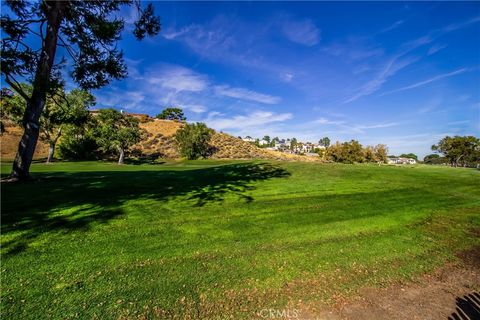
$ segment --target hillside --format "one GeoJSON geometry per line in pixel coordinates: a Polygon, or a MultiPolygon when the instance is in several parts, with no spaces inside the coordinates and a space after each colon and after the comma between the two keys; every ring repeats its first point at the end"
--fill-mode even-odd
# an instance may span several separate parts
{"type": "MultiPolygon", "coordinates": [[[[303,161],[319,161],[319,158],[287,154],[280,152],[259,148],[252,144],[227,134],[215,132],[212,138],[211,142],[213,153],[211,158],[218,159],[263,159],[303,161]]],[[[175,159],[181,157],[176,149],[173,137],[175,133],[182,125],[182,123],[166,120],[152,119],[152,120],[140,123],[140,127],[145,130],[145,139],[133,147],[134,153],[148,155],[155,155],[164,158],[175,159]]],[[[18,126],[7,125],[6,131],[1,137],[1,153],[2,159],[13,159],[15,155],[22,132],[18,126]]],[[[39,140],[34,158],[42,158],[47,156],[48,146],[39,140]]]]}

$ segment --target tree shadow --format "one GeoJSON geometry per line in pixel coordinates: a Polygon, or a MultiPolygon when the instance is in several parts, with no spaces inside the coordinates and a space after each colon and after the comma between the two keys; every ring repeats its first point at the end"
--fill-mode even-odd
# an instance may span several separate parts
{"type": "Polygon", "coordinates": [[[456,308],[455,312],[451,314],[448,318],[448,320],[469,320],[480,319],[480,292],[474,292],[469,294],[462,297],[456,297],[456,308]]]}
{"type": "Polygon", "coordinates": [[[87,230],[94,225],[105,223],[124,214],[120,207],[126,201],[134,199],[151,199],[165,201],[184,195],[188,201],[193,201],[192,206],[203,206],[208,203],[221,202],[228,195],[237,197],[241,201],[250,202],[255,199],[245,193],[255,189],[255,182],[276,178],[286,178],[291,174],[281,167],[268,163],[241,163],[199,169],[179,168],[175,170],[150,170],[75,172],[58,172],[36,173],[34,181],[2,185],[2,195],[1,230],[3,237],[14,231],[18,233],[2,243],[2,251],[8,255],[17,254],[25,250],[32,241],[42,234],[57,232],[70,232],[76,230],[87,230]]]}

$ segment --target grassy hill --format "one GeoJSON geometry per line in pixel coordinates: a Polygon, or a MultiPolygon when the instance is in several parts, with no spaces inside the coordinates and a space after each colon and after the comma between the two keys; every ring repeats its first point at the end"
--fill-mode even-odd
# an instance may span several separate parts
{"type": "MultiPolygon", "coordinates": [[[[259,159],[282,160],[319,161],[317,157],[310,157],[286,154],[281,152],[273,151],[259,148],[252,144],[227,134],[215,132],[211,142],[214,152],[212,159],[259,159]]],[[[174,143],[173,137],[175,133],[182,125],[181,123],[167,120],[151,119],[151,121],[147,121],[140,124],[140,127],[146,131],[145,139],[132,148],[146,155],[157,154],[162,158],[171,159],[176,159],[180,157],[174,143]]],[[[2,159],[14,159],[22,132],[21,127],[9,125],[6,128],[7,132],[1,136],[1,153],[2,159]]],[[[39,140],[34,158],[45,158],[48,153],[48,146],[39,140]]]]}
{"type": "MultiPolygon", "coordinates": [[[[277,162],[207,160],[203,161],[168,161],[163,164],[122,165],[100,162],[78,162],[32,165],[32,171],[37,180],[27,183],[2,185],[1,289],[2,315],[5,319],[64,318],[101,319],[195,319],[260,318],[257,311],[267,308],[284,309],[342,301],[342,297],[353,295],[363,286],[382,287],[429,272],[447,262],[458,263],[455,252],[480,244],[478,233],[480,226],[480,172],[472,169],[421,166],[407,167],[277,162]]],[[[10,164],[3,163],[2,172],[8,173],[10,164]]]]}

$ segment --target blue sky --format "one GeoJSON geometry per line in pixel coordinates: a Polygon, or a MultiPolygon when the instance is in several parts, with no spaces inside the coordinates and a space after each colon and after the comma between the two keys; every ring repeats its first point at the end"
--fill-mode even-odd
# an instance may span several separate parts
{"type": "Polygon", "coordinates": [[[480,3],[404,2],[306,2],[298,3],[276,2],[155,2],[156,12],[161,15],[162,31],[157,37],[139,42],[130,34],[136,11],[127,8],[121,13],[128,23],[120,44],[129,68],[129,77],[95,92],[98,107],[113,107],[139,113],[158,114],[165,106],[176,105],[184,109],[189,121],[201,121],[218,130],[235,135],[261,137],[268,135],[314,142],[325,136],[341,141],[356,139],[363,144],[387,143],[391,154],[413,152],[423,156],[431,152],[429,147],[445,135],[480,135],[480,3]]]}

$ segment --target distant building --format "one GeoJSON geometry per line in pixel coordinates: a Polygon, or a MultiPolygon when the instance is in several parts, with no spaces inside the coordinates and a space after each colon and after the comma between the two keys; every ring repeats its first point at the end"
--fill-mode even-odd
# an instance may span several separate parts
{"type": "Polygon", "coordinates": [[[416,164],[417,162],[416,160],[412,158],[396,157],[388,157],[387,162],[389,164],[416,164]]]}
{"type": "Polygon", "coordinates": [[[247,137],[241,139],[244,141],[254,143],[255,141],[255,139],[249,136],[245,136],[247,137]]]}
{"type": "Polygon", "coordinates": [[[259,141],[259,145],[262,146],[269,145],[269,142],[265,140],[264,141],[263,139],[259,141]]]}

